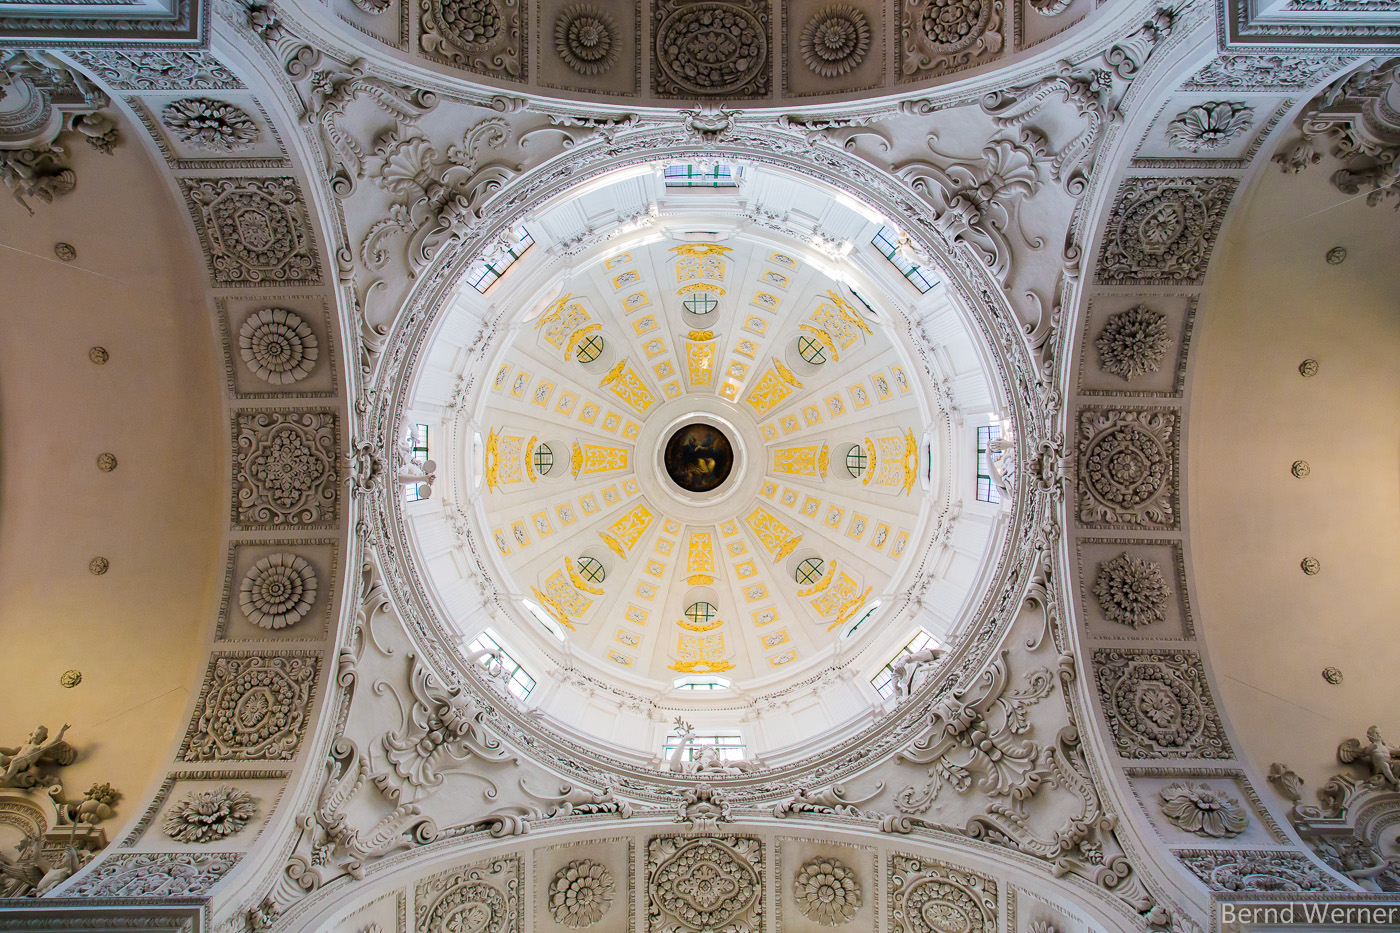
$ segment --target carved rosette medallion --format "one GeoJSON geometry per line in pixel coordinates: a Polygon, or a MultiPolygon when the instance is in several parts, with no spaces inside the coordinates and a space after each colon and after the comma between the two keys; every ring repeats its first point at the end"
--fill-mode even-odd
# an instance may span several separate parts
{"type": "Polygon", "coordinates": [[[852,921],[862,904],[862,894],[859,881],[853,869],[840,860],[828,857],[811,859],[801,866],[794,880],[794,900],[803,915],[824,926],[838,926],[852,921]]]}
{"type": "Polygon", "coordinates": [[[1139,304],[1132,308],[1109,316],[1094,343],[1099,354],[1101,370],[1129,381],[1140,376],[1156,372],[1160,367],[1170,341],[1166,315],[1139,304]]]}
{"type": "Polygon", "coordinates": [[[210,665],[195,716],[183,743],[181,757],[187,761],[230,760],[284,760],[293,758],[301,740],[319,668],[319,658],[313,653],[239,656],[216,655],[210,665]]]}
{"type": "Polygon", "coordinates": [[[212,789],[194,792],[177,802],[165,819],[164,834],[179,842],[198,844],[216,843],[239,832],[257,813],[256,801],[247,791],[226,785],[220,785],[212,789]]]}
{"type": "Polygon", "coordinates": [[[1226,177],[1173,178],[1130,178],[1123,183],[1108,222],[1098,269],[1099,284],[1199,284],[1204,277],[1221,222],[1239,181],[1226,177]]]}
{"type": "Polygon", "coordinates": [[[1192,152],[1208,151],[1221,148],[1247,130],[1251,123],[1254,110],[1241,102],[1210,101],[1191,107],[1180,113],[1172,120],[1167,129],[1167,136],[1171,144],[1176,148],[1192,152]]]}
{"type": "Polygon", "coordinates": [[[871,43],[871,30],[866,15],[859,9],[846,3],[823,8],[807,22],[800,36],[799,46],[804,62],[812,72],[826,78],[838,77],[857,68],[868,54],[871,43]]]}
{"type": "Polygon", "coordinates": [[[1000,54],[1004,45],[1004,3],[1000,0],[903,0],[901,34],[903,45],[902,81],[918,80],[935,74],[958,69],[1000,54]]]}
{"type": "Polygon", "coordinates": [[[1159,409],[1109,409],[1087,408],[1080,411],[1079,451],[1079,520],[1086,524],[1100,524],[1175,528],[1178,523],[1176,511],[1177,413],[1159,409]]]}
{"type": "Polygon", "coordinates": [[[1195,654],[1186,651],[1097,649],[1093,653],[1099,696],[1119,755],[1128,759],[1195,758],[1225,759],[1233,756],[1215,708],[1201,661],[1195,654]]]}
{"type": "Polygon", "coordinates": [[[317,596],[317,581],[313,568],[305,559],[291,553],[278,553],[260,559],[245,577],[240,586],[239,595],[240,608],[249,621],[263,629],[276,630],[295,624],[309,612],[317,596]]]}
{"type": "Polygon", "coordinates": [[[338,490],[336,463],[338,448],[338,419],[333,412],[278,411],[274,412],[242,412],[235,415],[234,430],[236,443],[234,520],[243,526],[276,526],[321,524],[333,521],[338,517],[338,490]]]}
{"type": "Polygon", "coordinates": [[[311,372],[319,355],[318,341],[310,328],[300,316],[290,310],[279,308],[265,308],[252,315],[241,325],[238,336],[239,352],[249,370],[261,379],[275,385],[287,385],[301,380],[311,372]]]}
{"type": "Polygon", "coordinates": [[[290,178],[233,178],[229,179],[181,179],[204,248],[214,286],[319,285],[322,276],[305,208],[295,181],[290,178]]]}
{"type": "Polygon", "coordinates": [[[110,897],[198,897],[207,894],[239,861],[241,854],[199,854],[120,854],[106,858],[78,884],[67,891],[70,896],[87,898],[110,897]]]}
{"type": "Polygon", "coordinates": [[[613,19],[593,5],[569,6],[562,11],[555,25],[555,46],[560,59],[572,70],[582,75],[593,76],[605,73],[616,63],[619,52],[619,36],[613,19]]]}
{"type": "Polygon", "coordinates": [[[161,121],[180,141],[193,148],[225,153],[250,148],[261,138],[261,131],[248,113],[234,104],[206,97],[180,99],[167,104],[162,110],[161,121]]]}
{"type": "Polygon", "coordinates": [[[895,854],[889,860],[889,882],[892,928],[909,933],[943,933],[954,930],[964,933],[994,933],[997,929],[997,889],[994,880],[935,861],[895,854]]]}
{"type": "Polygon", "coordinates": [[[478,73],[515,80],[524,79],[524,27],[519,0],[421,0],[420,47],[431,58],[478,73]]]}
{"type": "Polygon", "coordinates": [[[611,907],[616,891],[616,882],[607,867],[591,860],[582,859],[569,862],[554,875],[549,888],[549,909],[556,922],[574,929],[587,927],[599,922],[611,907]]]}
{"type": "Polygon", "coordinates": [[[1136,629],[1153,623],[1165,621],[1167,600],[1171,593],[1160,565],[1155,562],[1124,553],[1099,565],[1093,589],[1101,610],[1107,619],[1136,629]]]}
{"type": "Polygon", "coordinates": [[[771,65],[769,57],[769,7],[766,0],[657,0],[655,11],[656,28],[653,91],[658,97],[677,98],[722,96],[732,99],[763,97],[769,92],[771,65]]]}
{"type": "Polygon", "coordinates": [[[1208,784],[1189,781],[1177,781],[1159,791],[1159,800],[1162,813],[1171,823],[1188,832],[1211,838],[1227,838],[1237,836],[1248,827],[1248,815],[1243,805],[1233,796],[1208,784]]]}
{"type": "Polygon", "coordinates": [[[703,931],[724,930],[728,933],[756,933],[762,929],[763,893],[763,861],[762,842],[752,837],[687,837],[666,836],[650,839],[647,850],[649,933],[699,933],[703,931]]]}

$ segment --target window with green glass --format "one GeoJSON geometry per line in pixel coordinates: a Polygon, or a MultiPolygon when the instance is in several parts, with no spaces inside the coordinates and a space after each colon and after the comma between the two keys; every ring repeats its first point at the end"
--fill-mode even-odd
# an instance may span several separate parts
{"type": "Polygon", "coordinates": [[[706,601],[698,601],[693,603],[685,609],[684,614],[691,623],[697,626],[707,626],[717,617],[717,608],[712,604],[706,601]]]}
{"type": "Polygon", "coordinates": [[[551,448],[546,444],[539,444],[535,449],[532,456],[534,469],[541,476],[548,475],[553,466],[554,458],[551,448]]]}
{"type": "Polygon", "coordinates": [[[824,573],[824,560],[820,558],[806,558],[800,562],[795,572],[795,578],[797,583],[802,586],[809,586],[819,581],[824,573]]]}
{"type": "Polygon", "coordinates": [[[586,556],[578,558],[577,565],[578,571],[581,577],[590,582],[600,584],[604,581],[606,573],[602,563],[594,558],[586,556]]]}
{"type": "Polygon", "coordinates": [[[685,309],[693,314],[706,315],[717,309],[718,301],[712,292],[706,291],[697,291],[688,295],[682,302],[685,309]]]}
{"type": "Polygon", "coordinates": [[[604,340],[599,334],[591,334],[578,343],[575,350],[576,359],[583,363],[590,363],[597,359],[601,354],[604,347],[604,340]]]}
{"type": "Polygon", "coordinates": [[[846,467],[852,477],[859,478],[863,475],[868,465],[868,458],[863,446],[855,445],[848,450],[846,457],[846,467]]]}
{"type": "Polygon", "coordinates": [[[819,340],[808,336],[800,336],[797,341],[798,351],[802,358],[809,363],[820,365],[826,361],[825,348],[819,340]]]}

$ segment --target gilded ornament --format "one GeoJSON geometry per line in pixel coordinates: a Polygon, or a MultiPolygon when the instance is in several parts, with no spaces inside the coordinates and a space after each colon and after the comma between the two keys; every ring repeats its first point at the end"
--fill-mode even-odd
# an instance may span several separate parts
{"type": "Polygon", "coordinates": [[[54,253],[62,262],[70,262],[76,259],[77,255],[75,248],[72,245],[65,242],[57,242],[54,247],[54,253]]]}
{"type": "Polygon", "coordinates": [[[109,561],[104,557],[99,556],[92,559],[89,563],[88,568],[91,573],[95,575],[101,575],[106,573],[109,568],[109,561]]]}
{"type": "Polygon", "coordinates": [[[114,454],[108,452],[104,452],[97,457],[96,462],[97,468],[103,472],[112,472],[117,468],[118,462],[114,454]]]}
{"type": "Polygon", "coordinates": [[[1320,573],[1320,563],[1316,558],[1310,557],[1305,557],[1300,563],[1301,569],[1305,574],[1311,576],[1320,573]]]}
{"type": "Polygon", "coordinates": [[[1292,475],[1298,478],[1305,478],[1310,475],[1310,466],[1308,462],[1304,460],[1295,460],[1291,466],[1291,471],[1292,475]]]}
{"type": "Polygon", "coordinates": [[[1302,361],[1298,368],[1299,374],[1305,378],[1309,378],[1316,375],[1319,370],[1319,364],[1317,360],[1309,358],[1302,361]]]}
{"type": "Polygon", "coordinates": [[[1323,669],[1322,674],[1325,681],[1332,685],[1338,685],[1342,683],[1343,679],[1343,672],[1337,667],[1330,666],[1323,669]]]}
{"type": "Polygon", "coordinates": [[[73,688],[80,684],[82,680],[82,675],[81,671],[74,669],[68,669],[60,677],[60,684],[66,688],[73,688]]]}
{"type": "Polygon", "coordinates": [[[91,362],[97,365],[104,365],[109,361],[110,357],[109,352],[103,347],[99,346],[95,346],[89,349],[88,356],[91,362]]]}
{"type": "Polygon", "coordinates": [[[1345,261],[1347,257],[1347,251],[1344,247],[1338,246],[1330,249],[1326,255],[1326,260],[1328,264],[1339,265],[1345,261]]]}

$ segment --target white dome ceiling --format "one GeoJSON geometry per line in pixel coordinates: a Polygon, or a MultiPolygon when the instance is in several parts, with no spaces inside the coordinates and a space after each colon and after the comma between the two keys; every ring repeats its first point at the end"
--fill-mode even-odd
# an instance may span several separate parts
{"type": "MultiPolygon", "coordinates": [[[[553,717],[595,735],[616,733],[612,708],[641,698],[692,714],[740,708],[768,694],[818,689],[813,673],[860,663],[877,669],[921,628],[948,641],[994,547],[997,508],[989,505],[947,554],[947,523],[974,481],[971,421],[944,409],[931,387],[958,378],[961,396],[993,409],[980,353],[926,259],[921,260],[932,288],[923,294],[871,240],[880,231],[899,236],[875,211],[806,180],[767,167],[745,166],[738,187],[699,191],[665,187],[661,165],[605,178],[558,200],[525,224],[541,238],[569,242],[569,221],[585,217],[595,244],[572,255],[556,249],[528,249],[485,294],[464,286],[444,314],[419,382],[438,386],[457,358],[449,347],[475,326],[497,335],[481,371],[469,374],[471,394],[450,414],[452,442],[435,448],[443,504],[411,504],[407,511],[429,587],[447,620],[475,617],[475,630],[457,624],[464,645],[480,632],[481,589],[494,593],[492,634],[536,679],[560,669],[589,681],[589,704],[543,703],[553,717]],[[685,490],[666,468],[667,440],[692,423],[727,440],[733,471],[711,491],[685,490]],[[746,219],[736,209],[805,219],[818,235],[746,219]],[[690,678],[717,679],[729,689],[692,693],[684,685],[690,678]],[[470,535],[426,531],[453,522],[470,526],[470,535]],[[929,578],[920,602],[908,597],[918,575],[929,578]],[[464,579],[467,564],[490,575],[488,582],[464,579]]],[[[823,731],[881,704],[865,676],[840,710],[811,725],[823,731]]]]}

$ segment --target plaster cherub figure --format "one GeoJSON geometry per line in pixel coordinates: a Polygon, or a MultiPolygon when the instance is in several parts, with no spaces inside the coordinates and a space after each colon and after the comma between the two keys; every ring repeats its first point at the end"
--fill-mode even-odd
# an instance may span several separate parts
{"type": "Polygon", "coordinates": [[[71,764],[77,757],[76,750],[63,739],[63,735],[70,726],[66,723],[56,736],[50,739],[47,726],[39,725],[30,736],[27,742],[17,747],[0,747],[0,787],[30,788],[39,785],[46,786],[55,782],[54,778],[41,774],[38,769],[39,764],[50,763],[61,765],[71,764]]]}
{"type": "Polygon", "coordinates": [[[1395,770],[1395,762],[1400,759],[1400,750],[1385,742],[1375,724],[1368,728],[1366,735],[1369,744],[1363,746],[1358,739],[1349,738],[1340,744],[1338,750],[1338,759],[1345,763],[1364,760],[1371,770],[1373,778],[1377,777],[1394,787],[1400,787],[1400,781],[1395,770]]]}

